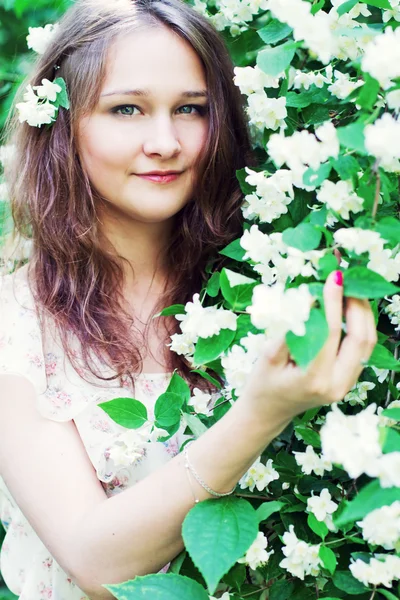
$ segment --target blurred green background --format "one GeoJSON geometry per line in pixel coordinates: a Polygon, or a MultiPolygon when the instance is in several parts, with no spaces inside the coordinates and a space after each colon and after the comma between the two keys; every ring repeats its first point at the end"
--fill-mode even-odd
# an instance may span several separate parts
{"type": "MultiPolygon", "coordinates": [[[[31,62],[35,57],[35,53],[27,48],[26,39],[29,27],[37,27],[56,22],[70,4],[72,0],[0,0],[0,146],[3,142],[4,125],[16,90],[29,71],[31,62]]],[[[8,591],[0,575],[0,600],[9,600],[16,597],[8,591]]],[[[2,224],[5,225],[7,209],[7,202],[0,202],[0,239],[2,235],[2,224]]],[[[4,532],[0,525],[0,544],[3,540],[4,532]]],[[[1,180],[1,165],[0,167],[0,182],[1,180]]]]}

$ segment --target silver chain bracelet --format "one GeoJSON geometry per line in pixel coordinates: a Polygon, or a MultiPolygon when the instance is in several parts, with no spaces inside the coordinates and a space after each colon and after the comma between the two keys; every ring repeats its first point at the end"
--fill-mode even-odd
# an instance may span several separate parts
{"type": "MultiPolygon", "coordinates": [[[[200,477],[194,468],[189,459],[188,452],[187,450],[189,445],[194,442],[190,442],[190,443],[186,445],[184,449],[185,465],[186,468],[189,472],[189,469],[197,481],[207,492],[216,497],[223,497],[231,495],[236,489],[236,484],[231,491],[224,493],[220,493],[216,492],[209,487],[200,477]]],[[[199,503],[199,499],[196,496],[192,488],[193,493],[195,498],[195,503],[199,503]]]]}

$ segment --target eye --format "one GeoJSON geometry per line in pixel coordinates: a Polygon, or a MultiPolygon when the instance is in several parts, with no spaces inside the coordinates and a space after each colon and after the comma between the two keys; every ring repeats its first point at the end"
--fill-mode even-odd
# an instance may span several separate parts
{"type": "Polygon", "coordinates": [[[134,112],[135,109],[140,110],[134,105],[121,105],[112,109],[112,113],[124,116],[131,116],[135,113],[134,112]]]}
{"type": "Polygon", "coordinates": [[[203,105],[199,105],[189,104],[190,105],[185,105],[179,108],[178,111],[183,111],[182,113],[180,114],[186,114],[191,115],[195,114],[195,110],[199,115],[204,116],[208,111],[208,106],[203,105]],[[188,110],[184,110],[184,112],[183,109],[190,109],[188,110]]]}

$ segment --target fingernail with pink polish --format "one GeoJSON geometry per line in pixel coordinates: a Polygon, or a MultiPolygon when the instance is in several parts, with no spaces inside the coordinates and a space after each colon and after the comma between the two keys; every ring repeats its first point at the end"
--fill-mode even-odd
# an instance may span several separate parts
{"type": "Polygon", "coordinates": [[[336,271],[334,275],[334,280],[337,285],[342,286],[343,284],[343,275],[342,271],[336,271]]]}

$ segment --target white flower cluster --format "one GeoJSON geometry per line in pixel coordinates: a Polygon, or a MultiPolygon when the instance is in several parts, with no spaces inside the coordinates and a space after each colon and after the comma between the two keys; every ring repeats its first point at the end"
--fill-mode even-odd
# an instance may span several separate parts
{"type": "Polygon", "coordinates": [[[284,163],[293,171],[293,182],[297,187],[304,188],[302,180],[304,172],[310,167],[315,170],[319,168],[321,164],[327,161],[329,157],[337,158],[340,150],[340,145],[334,125],[330,122],[326,122],[317,128],[314,135],[305,130],[297,131],[291,136],[286,137],[281,134],[272,134],[267,145],[267,152],[279,169],[284,163]]]}
{"type": "Polygon", "coordinates": [[[352,406],[359,404],[363,405],[367,399],[367,392],[375,388],[376,387],[374,383],[367,381],[357,382],[344,398],[343,401],[347,402],[352,406]]]}
{"type": "Polygon", "coordinates": [[[376,232],[359,228],[343,228],[338,230],[334,234],[335,242],[347,250],[359,254],[369,253],[369,257],[368,268],[378,273],[389,281],[397,281],[400,273],[400,252],[393,251],[390,249],[384,249],[385,240],[376,232]]]}
{"type": "Polygon", "coordinates": [[[51,40],[54,36],[59,26],[58,24],[48,24],[44,27],[29,27],[29,33],[26,39],[28,47],[34,51],[39,54],[43,54],[48,46],[51,40]]]}
{"type": "Polygon", "coordinates": [[[395,21],[400,22],[400,0],[389,0],[390,6],[391,4],[391,9],[387,9],[383,10],[382,16],[383,22],[387,22],[392,19],[397,20],[395,21]]]}
{"type": "Polygon", "coordinates": [[[266,549],[268,544],[267,538],[262,532],[258,532],[256,539],[252,544],[248,550],[245,556],[236,562],[248,565],[251,569],[255,570],[259,567],[262,566],[268,562],[269,558],[274,552],[272,549],[269,553],[266,549]]]}
{"type": "Polygon", "coordinates": [[[296,463],[300,466],[303,473],[309,475],[313,472],[317,475],[322,477],[325,471],[332,471],[332,464],[322,453],[319,457],[311,445],[308,445],[305,452],[301,452],[295,451],[293,453],[295,457],[296,463]]]}
{"type": "Polygon", "coordinates": [[[245,67],[234,67],[234,75],[235,73],[234,82],[240,89],[241,93],[248,96],[252,94],[261,92],[266,88],[278,88],[280,84],[280,79],[286,76],[284,72],[277,76],[272,76],[265,73],[257,66],[254,67],[249,66],[245,67]]]}
{"type": "Polygon", "coordinates": [[[256,334],[250,333],[240,340],[240,344],[233,345],[229,350],[226,356],[222,356],[221,363],[224,370],[226,379],[230,388],[235,389],[237,395],[239,395],[247,382],[256,362],[266,348],[267,344],[267,340],[264,334],[256,334]]]}
{"type": "Polygon", "coordinates": [[[248,115],[250,126],[253,126],[260,131],[263,132],[265,128],[273,130],[281,129],[281,130],[286,128],[285,118],[287,117],[286,100],[285,96],[278,98],[269,98],[265,91],[259,91],[259,92],[252,94],[248,97],[248,105],[246,111],[248,115]]]}
{"type": "Polygon", "coordinates": [[[293,36],[295,40],[303,40],[308,48],[325,64],[329,62],[338,52],[338,41],[333,32],[331,26],[331,19],[328,14],[321,10],[314,15],[311,12],[311,5],[303,0],[269,0],[268,7],[278,20],[289,25],[293,30],[293,36]]]}
{"type": "Polygon", "coordinates": [[[116,436],[114,442],[109,451],[109,457],[116,465],[125,466],[129,466],[133,464],[142,457],[144,456],[147,443],[152,441],[156,441],[159,436],[163,434],[166,435],[165,431],[160,429],[156,429],[151,433],[152,424],[148,422],[138,429],[128,429],[116,436]]]}
{"type": "Polygon", "coordinates": [[[52,102],[56,101],[57,95],[63,89],[57,84],[53,83],[46,79],[42,79],[42,86],[27,86],[27,91],[24,95],[24,102],[15,104],[19,114],[19,120],[21,123],[26,122],[31,126],[40,127],[44,124],[49,124],[53,122],[57,113],[57,107],[52,102]]]}
{"type": "Polygon", "coordinates": [[[379,477],[381,487],[400,486],[400,452],[382,453],[379,431],[380,417],[374,413],[377,405],[373,403],[356,415],[344,415],[335,404],[327,415],[325,423],[322,427],[320,432],[323,452],[326,457],[333,463],[341,464],[352,478],[356,478],[364,473],[371,477],[379,477]],[[336,443],[340,438],[340,444],[336,443]]]}
{"type": "Polygon", "coordinates": [[[363,205],[364,199],[360,197],[353,191],[352,182],[340,180],[336,183],[334,183],[328,180],[325,180],[317,193],[317,199],[328,207],[328,209],[332,210],[339,214],[344,219],[350,219],[350,211],[353,213],[357,213],[363,210],[363,205]]]}
{"type": "Polygon", "coordinates": [[[333,525],[332,514],[338,509],[338,504],[334,502],[328,489],[324,487],[321,491],[319,496],[313,494],[312,497],[307,500],[307,512],[314,514],[317,520],[325,523],[330,530],[334,530],[337,528],[333,525]]]}
{"type": "Polygon", "coordinates": [[[299,336],[304,336],[306,331],[305,325],[308,320],[310,314],[310,310],[313,302],[313,298],[306,284],[302,284],[297,288],[290,288],[285,290],[284,285],[280,283],[276,283],[271,286],[260,284],[254,288],[253,293],[252,304],[247,308],[247,312],[251,315],[251,323],[260,330],[264,330],[268,338],[277,338],[285,336],[290,331],[299,336]]]}
{"type": "Polygon", "coordinates": [[[399,580],[400,570],[400,557],[393,555],[375,554],[371,559],[369,563],[364,562],[363,560],[359,559],[351,563],[349,567],[351,572],[354,577],[365,585],[372,585],[376,586],[381,585],[388,587],[392,587],[393,580],[399,580]]]}
{"type": "Polygon", "coordinates": [[[207,414],[209,404],[212,398],[211,394],[204,392],[198,388],[194,388],[192,397],[190,399],[187,404],[192,407],[196,413],[201,414],[207,414]]]}
{"type": "Polygon", "coordinates": [[[364,55],[362,61],[362,70],[368,73],[377,80],[384,89],[389,88],[392,84],[392,79],[400,78],[400,30],[387,27],[383,33],[377,36],[366,46],[364,55]]]}
{"type": "Polygon", "coordinates": [[[370,154],[374,156],[380,161],[380,165],[386,170],[390,172],[400,172],[400,121],[386,112],[372,124],[367,125],[364,130],[366,148],[370,154]]]}
{"type": "Polygon", "coordinates": [[[242,207],[243,216],[247,219],[253,219],[257,218],[262,222],[266,222],[271,223],[272,221],[288,211],[287,207],[294,198],[293,183],[292,173],[288,170],[278,170],[273,175],[268,177],[265,172],[256,172],[246,167],[247,176],[245,181],[256,188],[256,192],[245,196],[245,201],[242,207]]]}
{"type": "Polygon", "coordinates": [[[0,164],[4,169],[8,167],[13,159],[15,155],[15,147],[11,145],[2,145],[4,146],[0,146],[0,164]]]}
{"type": "Polygon", "coordinates": [[[244,259],[253,261],[253,269],[262,276],[262,282],[267,285],[271,284],[277,281],[283,283],[289,278],[291,280],[300,275],[304,277],[308,277],[317,275],[318,262],[325,252],[317,250],[305,252],[285,244],[282,239],[282,233],[274,232],[268,235],[260,231],[257,225],[253,225],[250,229],[245,231],[240,241],[241,246],[246,250],[244,259]]]}
{"type": "Polygon", "coordinates": [[[210,15],[207,10],[207,2],[200,0],[195,0],[194,8],[209,19],[217,30],[221,31],[230,26],[230,32],[232,36],[238,35],[243,31],[247,29],[247,22],[252,21],[254,17],[261,9],[266,11],[268,0],[218,0],[214,3],[219,11],[214,15],[210,15]]]}
{"type": "Polygon", "coordinates": [[[386,506],[376,509],[371,512],[361,521],[356,524],[361,527],[363,537],[369,544],[381,546],[387,550],[400,550],[400,501],[395,501],[390,506],[386,506]]]}
{"type": "Polygon", "coordinates": [[[361,78],[356,81],[352,81],[349,75],[338,70],[335,70],[334,73],[335,81],[328,86],[328,90],[334,95],[340,99],[344,99],[352,93],[356,89],[364,84],[364,82],[361,78]]]}
{"type": "Polygon", "coordinates": [[[273,481],[279,479],[279,474],[273,467],[273,463],[272,458],[268,460],[265,466],[261,461],[260,456],[253,464],[240,480],[239,484],[242,489],[248,488],[253,493],[255,486],[259,492],[266,489],[269,484],[273,481]]]}
{"type": "Polygon", "coordinates": [[[395,329],[396,331],[400,331],[400,295],[396,294],[389,300],[389,304],[386,306],[385,311],[388,315],[391,323],[396,326],[395,329]]]}
{"type": "Polygon", "coordinates": [[[299,69],[295,69],[291,67],[289,87],[293,87],[295,89],[303,89],[308,90],[313,84],[318,88],[322,88],[325,84],[330,82],[329,78],[321,72],[305,71],[299,69]]]}
{"type": "Polygon", "coordinates": [[[289,532],[285,532],[282,538],[285,546],[283,546],[282,551],[286,558],[281,561],[279,565],[293,575],[303,580],[306,575],[316,576],[319,574],[321,561],[319,557],[319,553],[320,545],[311,545],[303,541],[298,539],[294,531],[294,525],[289,525],[289,532]]]}
{"type": "Polygon", "coordinates": [[[194,345],[200,337],[205,338],[211,337],[220,333],[221,329],[227,329],[236,330],[237,315],[230,311],[213,306],[209,307],[203,307],[201,303],[199,294],[194,294],[192,302],[188,302],[185,306],[185,314],[176,315],[176,319],[181,321],[180,327],[183,334],[175,334],[171,336],[172,343],[169,345],[172,351],[189,356],[194,353],[194,345]]]}

